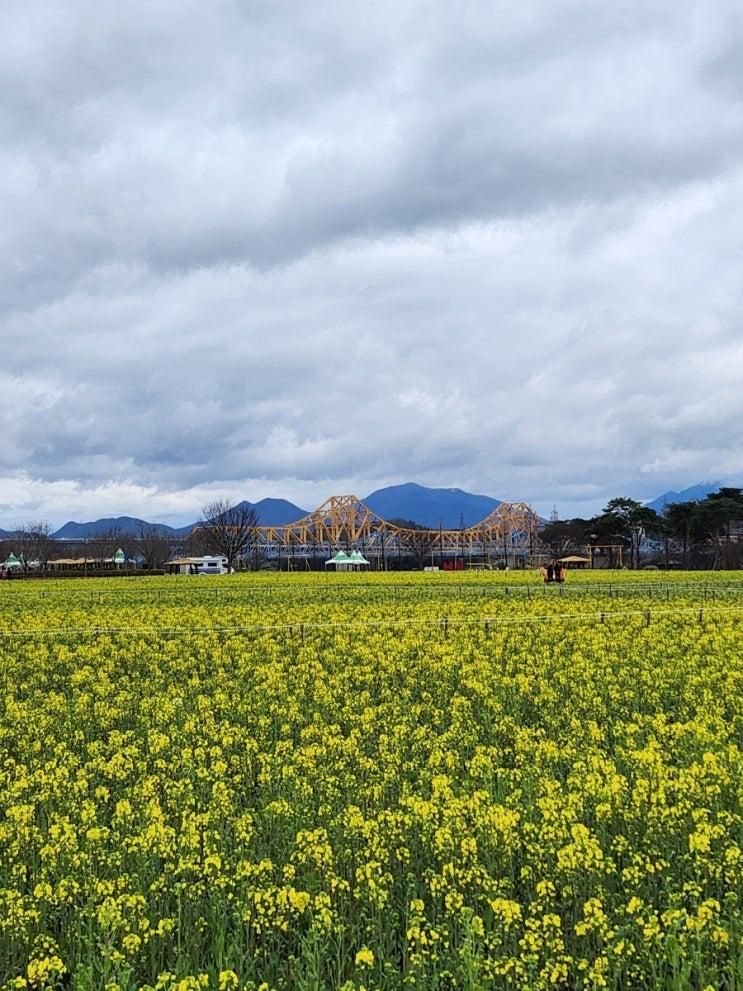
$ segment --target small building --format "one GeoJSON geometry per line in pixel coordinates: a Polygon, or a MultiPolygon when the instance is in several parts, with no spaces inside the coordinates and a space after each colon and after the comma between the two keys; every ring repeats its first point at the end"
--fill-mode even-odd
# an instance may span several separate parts
{"type": "Polygon", "coordinates": [[[578,555],[569,555],[558,560],[558,563],[562,565],[563,567],[571,569],[576,568],[587,568],[590,564],[590,558],[585,557],[578,555]]]}
{"type": "Polygon", "coordinates": [[[6,579],[20,573],[23,568],[23,562],[16,557],[14,553],[11,552],[5,561],[0,563],[0,578],[6,579]]]}

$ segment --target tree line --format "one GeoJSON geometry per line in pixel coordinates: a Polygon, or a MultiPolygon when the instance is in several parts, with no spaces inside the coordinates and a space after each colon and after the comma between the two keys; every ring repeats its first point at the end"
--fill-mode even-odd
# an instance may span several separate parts
{"type": "Polygon", "coordinates": [[[5,562],[13,553],[24,573],[46,573],[53,562],[61,560],[83,561],[85,570],[102,573],[111,568],[113,558],[118,550],[123,551],[127,564],[147,571],[160,571],[171,558],[181,555],[188,556],[212,555],[225,557],[230,568],[255,566],[257,514],[246,504],[232,506],[228,500],[216,500],[203,507],[199,521],[189,534],[177,538],[155,524],[142,523],[135,532],[126,532],[117,527],[108,528],[84,539],[56,540],[48,521],[40,520],[22,524],[7,537],[0,539],[0,562],[5,562]]]}
{"type": "Polygon", "coordinates": [[[600,514],[588,519],[559,520],[556,512],[540,532],[540,540],[555,558],[584,553],[590,546],[607,566],[618,566],[620,548],[623,560],[630,568],[639,568],[642,562],[663,567],[722,569],[742,567],[743,563],[743,489],[723,487],[701,500],[669,504],[659,513],[630,498],[618,497],[609,501],[600,514]]]}
{"type": "Polygon", "coordinates": [[[134,532],[127,532],[115,527],[100,531],[86,538],[58,540],[54,538],[47,521],[36,521],[21,525],[8,536],[0,539],[0,563],[8,560],[11,554],[15,556],[23,573],[45,573],[53,563],[66,560],[83,562],[87,570],[104,572],[112,563],[112,559],[118,550],[123,550],[128,565],[151,570],[161,569],[172,554],[186,548],[187,540],[175,541],[154,525],[144,525],[134,532]]]}
{"type": "MultiPolygon", "coordinates": [[[[735,568],[743,566],[743,489],[725,487],[701,500],[667,505],[661,514],[630,498],[618,497],[609,501],[600,514],[588,519],[560,520],[555,512],[540,532],[540,542],[547,553],[556,559],[573,554],[583,555],[591,546],[594,563],[616,568],[621,561],[633,569],[649,563],[662,567],[701,568],[735,568]]],[[[105,571],[120,548],[128,561],[148,571],[160,571],[172,557],[213,555],[226,557],[229,569],[259,568],[266,560],[257,545],[257,514],[247,503],[235,505],[222,498],[204,506],[197,526],[185,537],[175,538],[155,524],[142,524],[135,534],[113,528],[82,540],[55,540],[47,521],[28,522],[0,541],[0,561],[5,561],[12,552],[20,562],[22,570],[47,571],[51,561],[63,558],[83,560],[91,571],[105,571]]],[[[417,568],[429,563],[438,546],[438,533],[410,520],[390,520],[407,530],[400,552],[417,568]]]]}

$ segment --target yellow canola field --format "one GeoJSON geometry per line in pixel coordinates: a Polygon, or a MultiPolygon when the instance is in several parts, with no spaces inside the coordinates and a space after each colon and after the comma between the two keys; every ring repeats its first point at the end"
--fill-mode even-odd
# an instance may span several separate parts
{"type": "Polygon", "coordinates": [[[0,988],[151,989],[456,989],[514,988],[743,989],[743,583],[738,575],[572,574],[565,588],[545,588],[535,574],[273,576],[2,583],[0,596],[0,988]]]}

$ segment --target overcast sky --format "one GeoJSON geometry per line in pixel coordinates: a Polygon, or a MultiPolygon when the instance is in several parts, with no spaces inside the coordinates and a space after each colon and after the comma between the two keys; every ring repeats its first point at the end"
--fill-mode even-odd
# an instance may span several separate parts
{"type": "Polygon", "coordinates": [[[208,496],[286,497],[309,509],[330,496],[406,481],[463,488],[569,515],[595,512],[615,494],[644,499],[703,480],[743,478],[743,337],[741,299],[743,256],[743,8],[738,0],[531,0],[482,2],[199,0],[2,0],[0,27],[0,527],[43,516],[53,522],[127,513],[170,522],[191,522],[208,496]]]}

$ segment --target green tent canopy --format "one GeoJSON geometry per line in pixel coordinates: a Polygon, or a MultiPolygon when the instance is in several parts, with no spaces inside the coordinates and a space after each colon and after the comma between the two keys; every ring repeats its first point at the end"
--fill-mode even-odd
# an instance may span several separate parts
{"type": "Polygon", "coordinates": [[[325,562],[326,566],[330,565],[334,565],[337,570],[348,570],[369,565],[370,563],[359,551],[353,550],[350,555],[341,550],[325,562]]]}

